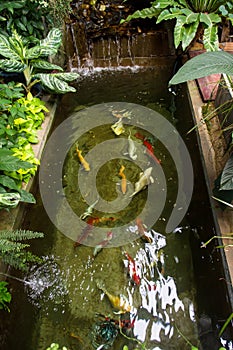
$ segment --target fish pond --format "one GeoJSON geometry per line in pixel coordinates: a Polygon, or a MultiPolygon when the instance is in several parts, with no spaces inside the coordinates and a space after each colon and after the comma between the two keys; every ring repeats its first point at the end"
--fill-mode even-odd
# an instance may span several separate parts
{"type": "Polygon", "coordinates": [[[216,350],[223,346],[227,349],[233,349],[231,330],[227,328],[219,338],[219,332],[232,311],[225,258],[222,249],[216,249],[213,241],[204,248],[202,244],[216,234],[215,227],[195,132],[187,134],[193,125],[186,89],[176,90],[177,96],[168,91],[167,84],[172,72],[174,61],[151,68],[124,68],[116,70],[94,70],[80,77],[77,87],[77,93],[68,94],[61,98],[57,108],[54,129],[42,160],[37,193],[37,204],[27,208],[22,228],[45,232],[45,238],[36,242],[31,242],[31,249],[45,260],[42,265],[33,266],[26,276],[10,270],[19,280],[9,279],[12,295],[11,312],[4,316],[1,327],[0,348],[6,350],[44,350],[54,342],[71,350],[80,349],[130,349],[164,350],[197,348],[207,350],[216,350]],[[181,168],[185,176],[180,177],[181,168]],[[164,128],[170,132],[166,135],[164,128]]]}

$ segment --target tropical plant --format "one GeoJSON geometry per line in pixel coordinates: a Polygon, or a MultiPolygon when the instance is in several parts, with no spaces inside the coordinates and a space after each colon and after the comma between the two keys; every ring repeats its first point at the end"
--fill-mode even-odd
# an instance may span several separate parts
{"type": "MultiPolygon", "coordinates": [[[[217,52],[207,52],[199,55],[191,59],[184,64],[172,78],[169,82],[169,85],[177,84],[196,79],[213,74],[219,73],[223,73],[227,75],[233,75],[233,56],[227,52],[219,51],[217,52]]],[[[233,155],[231,155],[226,164],[222,172],[219,176],[215,181],[215,186],[213,191],[215,197],[221,201],[231,204],[233,197],[233,155]]]]}
{"type": "Polygon", "coordinates": [[[31,252],[25,249],[31,246],[29,244],[21,243],[21,241],[29,240],[37,238],[43,238],[44,234],[41,232],[35,232],[28,230],[17,230],[13,231],[7,230],[2,230],[0,233],[0,257],[4,263],[9,265],[17,269],[24,271],[28,271],[31,262],[36,262],[40,263],[43,261],[39,257],[31,253],[31,252]]]}
{"type": "Polygon", "coordinates": [[[20,160],[13,155],[13,152],[7,149],[0,149],[0,209],[9,209],[14,208],[21,202],[35,203],[35,199],[33,195],[23,189],[18,185],[14,179],[4,173],[7,172],[16,171],[22,169],[29,169],[33,166],[30,163],[20,160]]]}
{"type": "Polygon", "coordinates": [[[209,51],[213,51],[218,50],[218,24],[224,20],[230,20],[233,24],[233,5],[231,1],[215,0],[178,0],[174,1],[162,0],[156,0],[151,3],[151,8],[146,8],[140,11],[137,11],[133,14],[128,16],[125,20],[120,21],[122,22],[140,18],[151,18],[155,17],[157,19],[156,23],[168,20],[175,20],[176,22],[174,29],[174,44],[177,49],[180,44],[182,44],[182,49],[184,50],[196,39],[202,38],[205,49],[209,51]],[[203,30],[203,34],[201,29],[201,27],[203,30]]]}
{"type": "Polygon", "coordinates": [[[3,309],[9,311],[11,311],[10,310],[7,304],[10,303],[11,299],[11,295],[7,288],[8,283],[4,281],[0,281],[0,310],[3,309]]]}
{"type": "Polygon", "coordinates": [[[23,182],[28,182],[31,176],[35,175],[39,161],[35,156],[31,143],[38,143],[37,132],[41,125],[45,117],[43,112],[48,112],[44,102],[28,93],[26,97],[23,94],[23,89],[21,85],[12,82],[8,84],[0,84],[0,149],[9,149],[11,152],[11,157],[14,156],[13,160],[15,161],[15,157],[27,163],[23,163],[21,168],[4,169],[2,174],[7,175],[16,180],[17,184],[14,184],[12,191],[16,186],[21,187],[23,182]]]}
{"type": "Polygon", "coordinates": [[[196,79],[207,76],[212,74],[221,73],[228,75],[233,75],[233,57],[230,53],[222,51],[218,51],[216,52],[206,52],[194,57],[186,62],[185,63],[172,78],[169,82],[169,86],[196,79]]]}
{"type": "Polygon", "coordinates": [[[75,73],[63,72],[63,68],[55,64],[53,64],[48,61],[48,57],[56,54],[61,44],[62,38],[62,34],[61,30],[57,28],[53,28],[48,34],[46,38],[39,41],[39,43],[33,46],[31,44],[27,39],[22,37],[14,30],[12,36],[7,36],[0,33],[0,54],[5,58],[0,60],[0,68],[6,72],[12,72],[23,73],[25,80],[25,88],[28,93],[36,83],[41,83],[43,87],[51,92],[60,93],[72,92],[76,91],[74,87],[69,86],[68,83],[78,78],[79,74],[75,73]]]}
{"type": "Polygon", "coordinates": [[[0,9],[1,33],[7,35],[12,35],[12,30],[16,30],[20,35],[26,36],[29,41],[35,41],[43,38],[46,30],[49,27],[53,24],[51,13],[51,9],[46,1],[36,0],[0,0],[0,9]]]}

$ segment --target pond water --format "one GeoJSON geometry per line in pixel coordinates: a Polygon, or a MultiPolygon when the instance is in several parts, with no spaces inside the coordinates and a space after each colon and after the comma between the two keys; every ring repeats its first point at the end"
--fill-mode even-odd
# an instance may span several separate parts
{"type": "MultiPolygon", "coordinates": [[[[93,72],[81,77],[75,94],[68,94],[62,98],[57,110],[55,128],[73,114],[78,125],[86,110],[97,111],[93,118],[109,114],[109,123],[95,127],[89,124],[89,130],[75,141],[67,154],[62,171],[62,184],[67,202],[75,215],[79,217],[88,209],[90,203],[94,203],[93,210],[83,217],[83,226],[73,227],[64,215],[63,197],[59,203],[49,201],[58,222],[62,221],[62,227],[71,227],[71,234],[64,234],[57,229],[46,212],[38,189],[36,196],[38,204],[28,207],[22,228],[45,232],[45,239],[31,243],[32,251],[44,257],[44,263],[40,266],[33,266],[26,276],[10,271],[16,276],[23,278],[24,282],[9,280],[13,297],[10,314],[4,317],[0,341],[1,349],[45,350],[53,341],[71,349],[122,349],[125,344],[129,350],[138,349],[158,350],[191,349],[191,345],[208,350],[214,350],[223,345],[232,350],[230,329],[226,331],[220,340],[218,333],[231,311],[225,274],[222,263],[222,253],[211,244],[204,249],[200,245],[216,234],[195,134],[185,134],[192,126],[192,118],[185,90],[180,90],[177,98],[166,89],[173,65],[172,61],[168,64],[146,69],[140,68],[93,72]],[[125,123],[119,157],[114,155],[99,167],[96,176],[97,198],[88,180],[89,175],[79,164],[76,149],[77,143],[85,155],[103,141],[119,139],[111,127],[123,113],[133,118],[136,113],[134,109],[135,105],[155,111],[178,128],[190,151],[194,172],[194,189],[191,203],[183,220],[170,232],[166,233],[166,226],[176,201],[179,180],[176,165],[170,152],[153,133],[145,130],[144,125],[125,123]],[[128,200],[141,171],[141,164],[146,168],[152,167],[154,182],[128,200]],[[150,213],[156,212],[164,200],[164,206],[152,226],[148,227],[145,214],[142,222],[138,220],[145,205],[150,213]],[[135,141],[140,166],[127,155],[123,156],[129,136],[135,141]],[[121,199],[121,207],[114,211],[98,208],[100,197],[110,204],[117,198],[121,199]],[[88,224],[90,218],[95,218],[94,228],[100,228],[104,236],[95,236],[88,224]],[[125,168],[127,192],[122,194],[122,178],[119,174],[122,164],[125,168]],[[152,144],[156,159],[144,153],[146,148],[143,140],[152,144]],[[126,104],[129,108],[116,110],[114,101],[126,104]],[[114,240],[120,230],[124,244],[117,244],[114,240]],[[160,182],[167,183],[166,193],[161,189],[160,182]],[[101,250],[97,246],[100,241],[107,247],[101,250]],[[88,238],[79,239],[85,233],[88,238]]],[[[45,175],[50,176],[51,164],[47,164],[45,175]]]]}

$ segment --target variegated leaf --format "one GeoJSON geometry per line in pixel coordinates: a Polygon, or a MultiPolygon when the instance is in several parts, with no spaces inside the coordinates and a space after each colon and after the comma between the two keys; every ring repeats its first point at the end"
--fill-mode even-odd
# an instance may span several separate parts
{"type": "Polygon", "coordinates": [[[58,79],[63,80],[67,82],[70,82],[76,79],[80,76],[78,73],[70,72],[65,72],[63,73],[56,73],[54,74],[58,79]]]}
{"type": "Polygon", "coordinates": [[[213,24],[204,29],[203,40],[204,46],[207,51],[216,51],[219,49],[218,34],[218,26],[213,24]]]}
{"type": "Polygon", "coordinates": [[[63,68],[57,65],[51,63],[47,61],[38,59],[39,60],[33,60],[29,63],[35,68],[45,70],[54,70],[63,71],[63,68]]]}
{"type": "Polygon", "coordinates": [[[27,59],[35,59],[40,57],[41,55],[41,47],[38,45],[26,50],[25,57],[27,59]]]}
{"type": "Polygon", "coordinates": [[[217,23],[221,22],[221,17],[219,15],[215,14],[201,13],[200,16],[200,22],[202,22],[206,24],[206,26],[211,26],[214,24],[212,23],[217,23]]]}
{"type": "Polygon", "coordinates": [[[195,37],[199,24],[199,21],[195,21],[197,22],[191,23],[188,25],[184,25],[183,29],[182,44],[182,49],[185,50],[195,37]]]}
{"type": "Polygon", "coordinates": [[[20,58],[18,54],[17,53],[11,45],[7,37],[1,34],[0,35],[0,54],[5,57],[8,58],[16,60],[19,60],[20,58]]]}
{"type": "Polygon", "coordinates": [[[192,11],[188,9],[183,9],[181,10],[182,14],[184,14],[186,17],[186,24],[188,24],[198,21],[199,23],[199,13],[195,13],[192,11]]]}
{"type": "Polygon", "coordinates": [[[46,38],[42,40],[40,40],[40,44],[41,50],[40,54],[43,56],[47,56],[51,55],[56,54],[57,51],[61,44],[62,38],[62,34],[61,30],[57,28],[53,28],[48,34],[46,38]]]}
{"type": "Polygon", "coordinates": [[[61,80],[56,77],[56,74],[36,74],[35,77],[40,79],[40,80],[42,84],[43,85],[51,91],[58,93],[62,93],[61,94],[69,92],[74,92],[77,90],[73,87],[70,87],[66,82],[61,80]]]}
{"type": "Polygon", "coordinates": [[[26,67],[26,65],[18,61],[11,59],[13,60],[7,59],[4,59],[0,60],[0,68],[5,71],[8,72],[23,72],[26,67]]]}
{"type": "Polygon", "coordinates": [[[177,19],[176,24],[174,30],[174,42],[175,48],[177,48],[182,40],[183,34],[183,27],[185,23],[186,19],[186,17],[184,16],[179,16],[177,19]]]}
{"type": "Polygon", "coordinates": [[[161,21],[168,20],[176,18],[178,19],[182,13],[180,9],[177,9],[173,8],[169,10],[166,9],[161,12],[158,18],[156,23],[160,23],[161,21]]]}
{"type": "Polygon", "coordinates": [[[215,51],[213,52],[207,52],[199,55],[191,59],[185,63],[173,77],[169,82],[169,85],[173,85],[181,83],[189,80],[193,80],[213,74],[222,73],[229,75],[233,75],[233,55],[227,52],[221,51],[215,51]]]}

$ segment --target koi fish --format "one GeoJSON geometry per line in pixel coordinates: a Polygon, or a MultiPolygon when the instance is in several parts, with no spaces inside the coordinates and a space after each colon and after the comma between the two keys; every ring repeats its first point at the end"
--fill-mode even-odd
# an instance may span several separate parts
{"type": "Polygon", "coordinates": [[[140,175],[139,179],[135,184],[135,188],[134,193],[129,196],[132,197],[142,190],[143,189],[148,185],[151,183],[154,183],[154,181],[151,175],[152,169],[152,167],[148,167],[144,172],[140,173],[140,175]]]}
{"type": "Polygon", "coordinates": [[[92,230],[93,228],[92,221],[91,218],[88,222],[87,220],[87,225],[83,230],[81,234],[78,238],[74,244],[74,247],[77,247],[82,244],[83,241],[87,238],[89,234],[92,230]]]}
{"type": "Polygon", "coordinates": [[[130,276],[135,283],[136,285],[140,285],[140,277],[137,272],[137,269],[135,261],[125,250],[124,253],[128,261],[128,271],[130,276]]]}
{"type": "Polygon", "coordinates": [[[123,177],[122,178],[121,183],[121,189],[123,194],[125,194],[127,190],[127,182],[126,177],[124,173],[125,168],[124,165],[122,165],[119,172],[119,176],[123,177]]]}
{"type": "Polygon", "coordinates": [[[122,118],[120,118],[116,123],[111,126],[111,128],[116,135],[118,136],[126,131],[125,130],[125,129],[122,122],[122,118]]]}
{"type": "Polygon", "coordinates": [[[156,163],[161,164],[161,161],[156,157],[154,153],[154,149],[151,143],[147,140],[146,140],[145,136],[144,136],[138,132],[137,134],[136,132],[134,136],[143,141],[143,144],[146,148],[146,152],[156,163]]]}
{"type": "Polygon", "coordinates": [[[105,239],[97,244],[94,249],[93,253],[93,257],[95,257],[109,242],[112,239],[113,235],[111,231],[106,233],[108,234],[107,235],[106,239],[105,239]]]}
{"type": "Polygon", "coordinates": [[[112,221],[113,222],[117,220],[116,218],[112,217],[99,217],[101,218],[95,217],[97,218],[92,218],[92,224],[95,225],[100,224],[98,223],[103,223],[108,221],[112,221]]]}
{"type": "Polygon", "coordinates": [[[76,339],[83,344],[84,344],[84,342],[81,337],[72,332],[70,334],[71,337],[76,339]]]}
{"type": "Polygon", "coordinates": [[[112,115],[117,118],[120,119],[126,118],[131,119],[131,114],[133,113],[125,110],[121,110],[123,111],[112,111],[112,115]],[[122,113],[123,112],[125,113],[122,113]]]}
{"type": "Polygon", "coordinates": [[[120,294],[120,296],[115,296],[108,292],[101,281],[97,280],[96,283],[98,288],[104,292],[104,294],[106,294],[113,307],[114,308],[118,310],[119,310],[118,314],[129,312],[132,310],[132,306],[130,304],[128,300],[124,295],[120,294]]]}
{"type": "Polygon", "coordinates": [[[131,137],[131,132],[128,137],[128,153],[124,153],[129,155],[129,156],[132,160],[136,160],[137,158],[136,149],[135,144],[131,137]]]}
{"type": "Polygon", "coordinates": [[[149,243],[152,243],[153,241],[147,234],[147,232],[141,219],[137,217],[135,221],[138,228],[139,233],[143,239],[149,243]]]}
{"type": "Polygon", "coordinates": [[[84,213],[80,215],[80,219],[84,220],[86,217],[91,215],[96,204],[98,203],[99,199],[99,197],[95,202],[90,205],[84,213]]]}
{"type": "Polygon", "coordinates": [[[90,171],[90,166],[89,164],[82,155],[82,151],[77,147],[79,146],[76,146],[76,151],[80,162],[85,170],[85,171],[89,172],[87,171],[90,171]]]}

